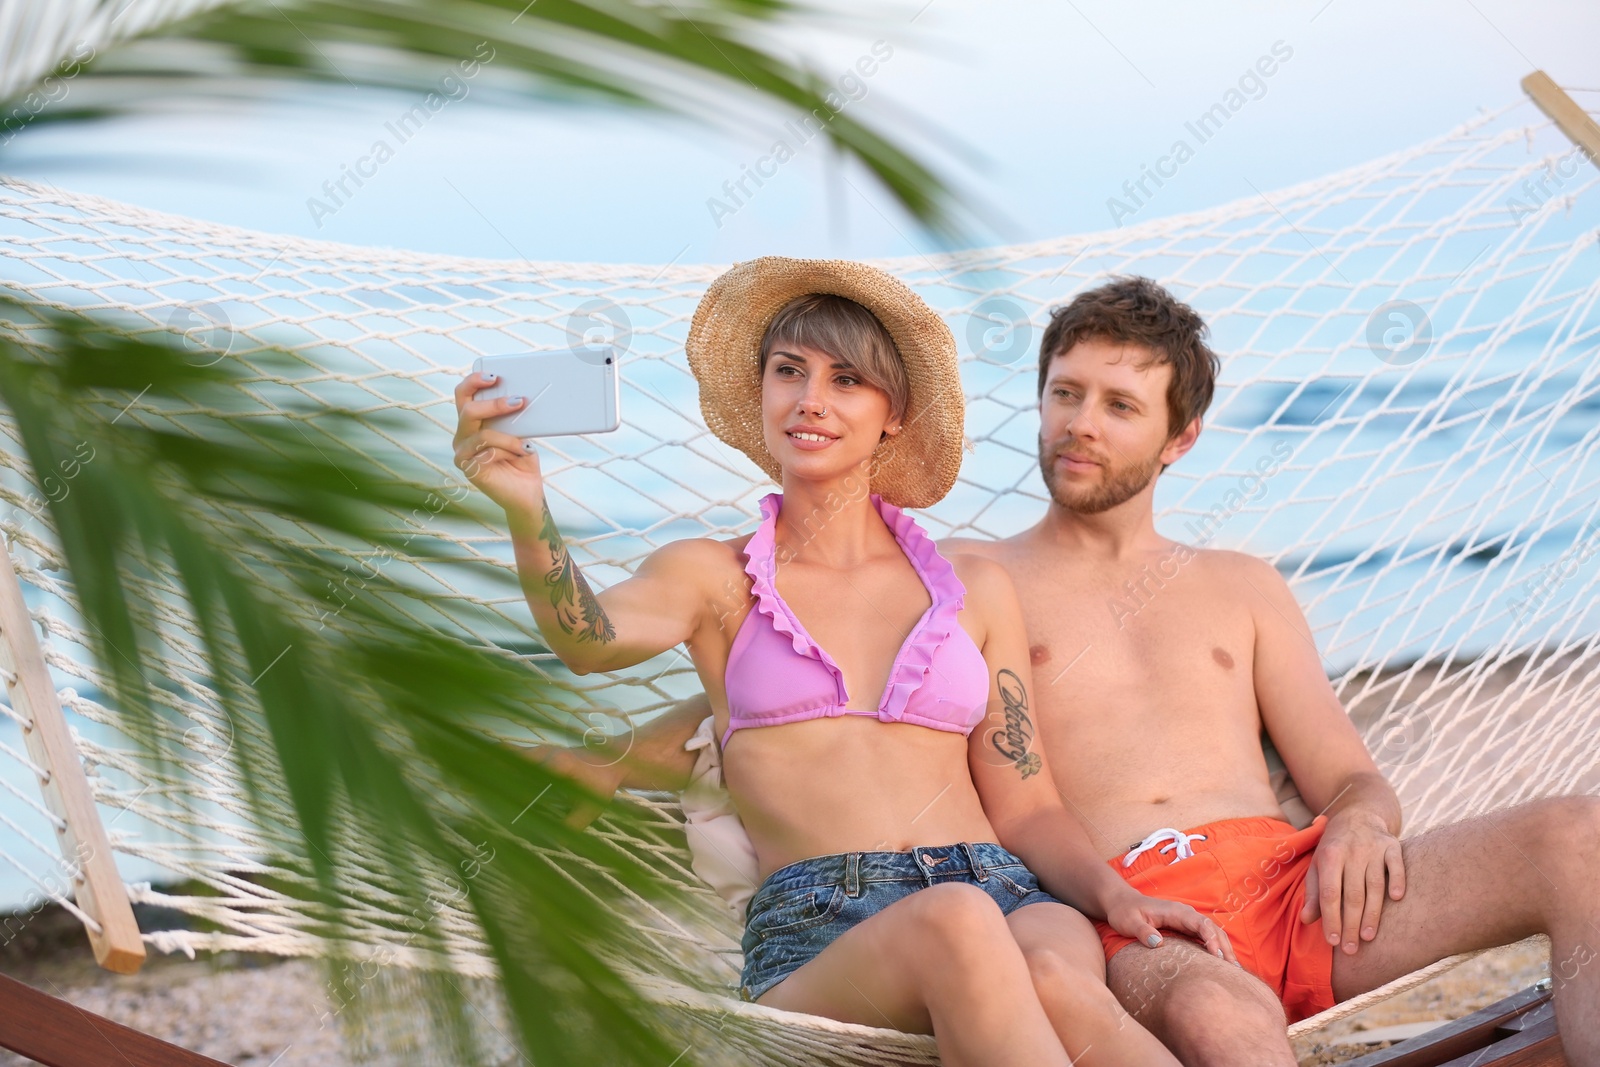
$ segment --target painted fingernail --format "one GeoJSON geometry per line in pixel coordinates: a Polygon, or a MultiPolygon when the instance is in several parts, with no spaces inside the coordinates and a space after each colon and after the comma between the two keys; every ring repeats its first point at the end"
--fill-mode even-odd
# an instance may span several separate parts
{"type": "Polygon", "coordinates": [[[1150,947],[1157,947],[1162,943],[1162,939],[1159,934],[1153,933],[1147,937],[1146,942],[1150,947]]]}
{"type": "Polygon", "coordinates": [[[485,379],[491,382],[496,381],[498,376],[492,373],[487,373],[489,374],[485,374],[485,379]]]}
{"type": "Polygon", "coordinates": [[[511,397],[509,402],[513,406],[519,406],[524,402],[525,398],[522,396],[511,397]]]}
{"type": "Polygon", "coordinates": [[[523,444],[524,452],[534,452],[534,445],[532,441],[525,441],[523,444]]]}

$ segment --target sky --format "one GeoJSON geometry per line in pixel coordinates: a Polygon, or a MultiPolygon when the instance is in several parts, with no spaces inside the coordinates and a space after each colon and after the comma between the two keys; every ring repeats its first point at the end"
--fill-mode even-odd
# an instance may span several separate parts
{"type": "MultiPolygon", "coordinates": [[[[850,110],[923,154],[989,223],[964,243],[986,247],[1094,231],[1215,205],[1326,174],[1416,143],[1520,97],[1519,79],[1537,67],[1568,87],[1600,88],[1600,5],[1559,0],[1438,0],[1402,5],[1365,0],[1124,5],[1105,0],[896,0],[774,28],[768,46],[803,59],[831,82],[857,70],[850,110]],[[1165,154],[1191,121],[1232,90],[1243,92],[1246,104],[1134,215],[1115,210],[1124,185],[1165,154]]],[[[840,160],[819,138],[803,145],[736,208],[724,187],[761,159],[792,116],[770,108],[742,124],[538,100],[503,103],[492,58],[465,82],[468,89],[402,142],[388,130],[421,95],[317,84],[248,105],[199,100],[139,117],[25,130],[0,152],[0,172],[212,221],[351,244],[534,261],[725,263],[765,254],[875,258],[923,254],[938,247],[862,166],[840,160]],[[380,137],[395,147],[354,195],[335,203],[322,187],[367,155],[380,137]]],[[[749,114],[732,101],[719,114],[749,114]]]]}

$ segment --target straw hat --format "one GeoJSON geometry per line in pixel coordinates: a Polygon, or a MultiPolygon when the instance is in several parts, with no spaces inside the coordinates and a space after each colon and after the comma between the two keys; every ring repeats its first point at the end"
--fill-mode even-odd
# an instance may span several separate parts
{"type": "Polygon", "coordinates": [[[846,297],[868,308],[887,329],[904,364],[909,385],[907,409],[899,432],[886,440],[872,458],[869,489],[897,507],[926,508],[946,496],[959,471],[963,442],[964,396],[958,376],[956,342],[943,320],[903,283],[882,270],[853,261],[808,260],[769,256],[737,264],[713,281],[695,310],[686,345],[688,362],[699,383],[701,408],[709,428],[723,441],[746,454],[774,480],[781,483],[781,467],[765,446],[761,416],[759,352],[767,326],[783,306],[801,295],[824,293],[846,297]]]}

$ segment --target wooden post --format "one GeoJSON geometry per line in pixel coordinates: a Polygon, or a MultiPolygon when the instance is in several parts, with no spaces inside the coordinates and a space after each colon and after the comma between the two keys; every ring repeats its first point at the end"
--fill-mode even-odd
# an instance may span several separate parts
{"type": "Polygon", "coordinates": [[[1585,152],[1590,162],[1600,168],[1600,125],[1543,71],[1536,71],[1522,79],[1521,86],[1540,108],[1573,143],[1585,152]]]}
{"type": "Polygon", "coordinates": [[[4,565],[0,567],[0,666],[7,672],[6,683],[11,705],[29,725],[23,730],[29,758],[47,773],[40,782],[47,808],[66,824],[57,834],[63,855],[75,873],[74,895],[78,907],[100,925],[99,933],[87,928],[95,956],[102,968],[129,975],[138,971],[146,956],[143,942],[77,751],[47,669],[8,546],[4,565]]]}

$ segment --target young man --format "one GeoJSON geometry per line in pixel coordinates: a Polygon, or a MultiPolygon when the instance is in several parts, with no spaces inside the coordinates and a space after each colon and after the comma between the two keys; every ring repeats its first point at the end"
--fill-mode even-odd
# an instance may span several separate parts
{"type": "MultiPolygon", "coordinates": [[[[1218,369],[1200,316],[1147,278],[1123,278],[1082,294],[1055,312],[1041,342],[1039,460],[1052,502],[1037,525],[1000,542],[961,539],[941,548],[987,554],[1007,567],[1022,601],[1035,676],[1038,735],[1061,789],[1114,869],[1147,894],[1189,903],[1224,925],[1243,970],[1174,935],[1150,950],[1102,929],[1111,986],[1127,1010],[1190,1065],[1294,1065],[1284,1025],[1455,953],[1509,943],[1539,932],[1551,936],[1557,1014],[1568,1063],[1600,1067],[1600,966],[1588,967],[1600,934],[1600,797],[1565,797],[1537,801],[1400,841],[1401,809],[1330,686],[1304,615],[1273,566],[1245,553],[1191,548],[1155,532],[1152,501],[1158,473],[1194,447],[1218,369]],[[1300,831],[1284,820],[1260,746],[1265,729],[1317,820],[1300,831]]],[[[693,760],[681,747],[709,710],[696,700],[657,721],[638,738],[627,783],[648,787],[681,785],[693,760]]],[[[608,772],[577,768],[603,795],[621,784],[620,764],[608,772]]],[[[1018,739],[996,737],[998,753],[1018,739]]]]}

